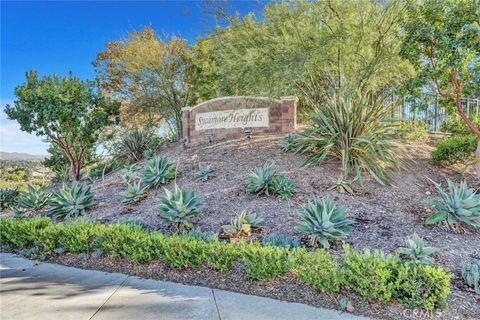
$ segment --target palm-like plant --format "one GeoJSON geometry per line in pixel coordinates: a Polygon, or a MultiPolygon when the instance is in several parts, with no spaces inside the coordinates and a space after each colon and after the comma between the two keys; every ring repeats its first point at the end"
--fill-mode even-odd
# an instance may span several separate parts
{"type": "Polygon", "coordinates": [[[40,210],[45,207],[48,203],[51,197],[51,193],[45,189],[40,187],[35,187],[28,185],[26,190],[20,193],[18,197],[15,200],[15,207],[21,210],[19,211],[35,212],[40,210]]]}
{"type": "Polygon", "coordinates": [[[50,209],[47,214],[55,218],[75,218],[79,216],[84,215],[86,211],[94,206],[95,202],[95,196],[91,190],[91,186],[86,184],[73,183],[70,187],[65,185],[57,192],[54,192],[53,196],[50,202],[50,209]]]}
{"type": "Polygon", "coordinates": [[[201,214],[204,206],[204,202],[202,197],[195,194],[194,190],[190,189],[182,189],[175,185],[173,191],[165,190],[165,194],[162,198],[158,210],[159,217],[170,226],[174,226],[178,230],[182,229],[184,225],[189,228],[194,227],[190,219],[195,216],[201,214]]]}
{"type": "Polygon", "coordinates": [[[396,157],[392,146],[387,139],[390,128],[388,124],[382,121],[390,109],[382,101],[372,98],[372,95],[368,95],[357,92],[352,93],[342,92],[341,93],[320,101],[314,99],[309,102],[316,107],[310,118],[312,126],[298,136],[296,152],[310,154],[303,165],[317,164],[326,160],[329,155],[342,160],[342,170],[344,180],[353,172],[362,184],[366,172],[382,185],[388,181],[387,169],[398,166],[399,162],[396,157]]]}
{"type": "Polygon", "coordinates": [[[142,186],[148,189],[154,188],[158,188],[159,186],[167,183],[174,179],[176,175],[176,165],[168,160],[167,158],[155,157],[146,162],[145,166],[141,172],[141,177],[140,179],[142,186]]]}
{"type": "Polygon", "coordinates": [[[449,226],[455,229],[455,225],[459,222],[462,222],[477,228],[480,228],[480,196],[473,190],[468,188],[466,181],[462,181],[458,189],[456,185],[449,179],[447,179],[448,188],[448,192],[444,191],[440,184],[435,183],[437,191],[440,196],[440,201],[435,199],[428,200],[427,202],[435,207],[438,211],[426,220],[426,224],[432,224],[446,220],[449,226]]]}
{"type": "Polygon", "coordinates": [[[307,204],[299,214],[303,221],[296,227],[300,232],[309,233],[312,237],[312,244],[319,243],[326,248],[330,247],[328,239],[336,240],[351,234],[351,226],[355,222],[346,218],[347,214],[347,209],[342,207],[337,207],[333,201],[327,198],[328,199],[315,199],[307,204]]]}
{"type": "Polygon", "coordinates": [[[437,248],[425,246],[422,238],[415,233],[405,241],[406,247],[399,248],[399,252],[407,257],[414,262],[424,264],[433,264],[434,260],[430,255],[439,251],[437,248]]]}

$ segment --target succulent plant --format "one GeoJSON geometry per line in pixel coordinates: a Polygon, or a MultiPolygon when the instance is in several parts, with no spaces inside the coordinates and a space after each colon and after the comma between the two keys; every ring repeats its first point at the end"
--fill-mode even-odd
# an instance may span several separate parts
{"type": "Polygon", "coordinates": [[[273,179],[271,185],[271,191],[276,194],[278,198],[283,199],[287,199],[292,197],[295,192],[296,186],[294,181],[287,178],[285,175],[281,174],[277,174],[273,179]]]}
{"type": "Polygon", "coordinates": [[[95,195],[92,193],[90,185],[77,183],[73,183],[70,187],[65,185],[57,192],[54,192],[50,202],[50,210],[48,211],[48,215],[54,218],[74,218],[85,214],[86,211],[94,206],[95,202],[95,195]]]}
{"type": "Polygon", "coordinates": [[[137,165],[132,165],[127,167],[122,170],[122,177],[123,183],[127,185],[132,183],[135,179],[135,176],[138,171],[138,169],[137,165]]]}
{"type": "Polygon", "coordinates": [[[5,189],[0,189],[0,211],[2,211],[8,208],[13,204],[16,197],[18,196],[19,192],[18,190],[8,189],[9,188],[5,189]]]}
{"type": "Polygon", "coordinates": [[[145,164],[145,166],[141,172],[141,180],[142,186],[148,189],[154,188],[158,188],[159,186],[167,183],[174,179],[176,175],[176,165],[168,160],[167,158],[154,157],[154,158],[148,160],[145,164]]]}
{"type": "Polygon", "coordinates": [[[263,222],[263,218],[257,217],[256,213],[250,212],[247,210],[243,210],[240,214],[233,219],[229,225],[222,226],[222,231],[226,234],[234,236],[249,235],[253,229],[257,229],[261,228],[261,223],[263,222]]]}
{"type": "Polygon", "coordinates": [[[328,199],[315,199],[307,204],[299,214],[303,221],[296,227],[300,232],[309,233],[312,237],[312,244],[319,243],[327,249],[329,246],[329,239],[335,240],[348,235],[351,233],[351,226],[355,222],[346,218],[347,214],[347,209],[342,207],[337,207],[333,201],[327,198],[328,199]]]}
{"type": "Polygon", "coordinates": [[[251,193],[257,193],[269,195],[271,191],[271,185],[276,173],[274,169],[274,164],[270,162],[266,162],[262,167],[257,167],[252,170],[248,176],[247,190],[251,193]]]}
{"type": "Polygon", "coordinates": [[[456,186],[450,179],[447,179],[448,188],[448,192],[444,191],[440,184],[435,183],[437,191],[440,196],[441,200],[431,199],[426,202],[434,206],[438,211],[426,220],[426,224],[433,224],[445,220],[453,229],[458,222],[463,222],[476,228],[480,228],[480,195],[476,194],[476,192],[468,188],[466,182],[463,180],[458,188],[456,186]]]}
{"type": "Polygon", "coordinates": [[[190,239],[196,239],[201,240],[205,242],[212,242],[218,240],[217,234],[216,234],[212,232],[203,231],[199,229],[192,229],[187,231],[183,230],[182,235],[190,239]]]}
{"type": "Polygon", "coordinates": [[[284,234],[269,234],[262,239],[262,243],[263,245],[267,245],[284,248],[291,249],[295,249],[300,247],[300,242],[296,237],[283,235],[284,234]]]}
{"type": "Polygon", "coordinates": [[[159,217],[169,225],[173,226],[178,230],[182,229],[185,226],[189,228],[193,227],[192,223],[189,219],[202,213],[204,205],[203,197],[195,194],[194,190],[190,189],[182,189],[175,185],[173,191],[165,190],[165,194],[162,198],[158,210],[159,217]]]}
{"type": "Polygon", "coordinates": [[[15,208],[19,211],[29,212],[29,213],[38,211],[44,208],[48,203],[50,199],[52,194],[44,188],[39,187],[35,187],[28,185],[26,190],[22,192],[16,197],[15,202],[15,208]]]}
{"type": "Polygon", "coordinates": [[[279,146],[282,152],[294,152],[297,150],[298,146],[298,135],[294,133],[289,133],[282,141],[279,146]]]}
{"type": "Polygon", "coordinates": [[[437,248],[431,247],[426,247],[422,238],[415,233],[405,241],[406,247],[399,248],[399,252],[407,257],[414,262],[424,264],[430,264],[434,263],[434,259],[430,255],[439,251],[437,248]]]}
{"type": "Polygon", "coordinates": [[[119,224],[123,224],[128,225],[132,227],[139,227],[145,230],[151,230],[151,228],[146,224],[144,220],[137,218],[125,218],[123,219],[119,219],[114,221],[113,223],[119,224]]]}
{"type": "Polygon", "coordinates": [[[467,284],[468,286],[472,287],[476,294],[480,295],[480,260],[477,260],[471,263],[466,261],[462,261],[461,267],[461,271],[462,277],[467,284]]]}
{"type": "Polygon", "coordinates": [[[143,198],[145,190],[145,189],[140,182],[136,182],[138,183],[132,183],[128,184],[127,189],[125,192],[121,193],[122,199],[122,203],[127,204],[129,204],[134,203],[139,201],[143,198]]]}
{"type": "Polygon", "coordinates": [[[205,182],[210,178],[214,176],[214,169],[210,166],[206,166],[204,167],[200,167],[198,171],[194,173],[194,177],[199,181],[205,182]]]}

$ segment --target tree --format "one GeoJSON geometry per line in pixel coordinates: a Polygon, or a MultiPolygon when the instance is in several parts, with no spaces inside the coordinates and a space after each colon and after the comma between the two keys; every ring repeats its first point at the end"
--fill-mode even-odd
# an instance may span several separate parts
{"type": "Polygon", "coordinates": [[[56,74],[39,79],[37,71],[31,71],[26,74],[26,82],[22,85],[15,87],[15,93],[16,99],[13,106],[7,105],[5,111],[9,119],[18,121],[21,130],[45,137],[47,141],[55,145],[63,151],[70,164],[72,179],[77,182],[80,178],[80,171],[83,157],[90,152],[98,138],[101,129],[118,121],[119,103],[97,93],[95,89],[95,83],[91,81],[83,81],[71,74],[66,77],[61,77],[56,74]]]}
{"type": "Polygon", "coordinates": [[[190,48],[184,39],[173,37],[167,42],[160,39],[152,28],[146,27],[140,31],[132,31],[126,39],[108,42],[104,51],[100,52],[93,64],[97,73],[97,79],[102,91],[111,96],[119,98],[123,101],[122,112],[123,123],[139,123],[149,127],[154,126],[162,120],[166,121],[173,133],[180,137],[182,133],[182,116],[181,109],[189,105],[192,99],[191,85],[192,69],[188,53],[190,48]]]}
{"type": "Polygon", "coordinates": [[[402,51],[405,57],[411,60],[420,71],[418,79],[420,84],[425,84],[445,99],[455,102],[456,112],[478,139],[478,144],[476,153],[477,159],[476,169],[478,178],[480,181],[480,131],[464,112],[461,103],[462,94],[480,86],[479,72],[480,68],[480,3],[475,0],[446,0],[442,1],[430,0],[419,2],[411,2],[408,10],[409,16],[404,26],[405,35],[402,51]]]}

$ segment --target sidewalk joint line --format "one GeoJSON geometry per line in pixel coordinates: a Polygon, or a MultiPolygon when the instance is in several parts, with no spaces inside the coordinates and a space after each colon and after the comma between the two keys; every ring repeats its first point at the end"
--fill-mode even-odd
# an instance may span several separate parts
{"type": "Polygon", "coordinates": [[[219,320],[221,320],[220,312],[219,309],[216,298],[215,294],[214,289],[211,289],[215,305],[217,312],[217,313],[219,320]]]}
{"type": "Polygon", "coordinates": [[[93,318],[105,305],[110,299],[124,284],[130,276],[127,275],[126,277],[118,286],[108,297],[102,304],[89,319],[89,320],[93,319],[93,318]]]}

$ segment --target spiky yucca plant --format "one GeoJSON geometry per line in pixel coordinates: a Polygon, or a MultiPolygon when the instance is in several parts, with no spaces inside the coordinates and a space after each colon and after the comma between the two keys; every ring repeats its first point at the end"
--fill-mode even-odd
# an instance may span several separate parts
{"type": "Polygon", "coordinates": [[[243,210],[240,214],[233,219],[229,225],[222,226],[222,229],[225,234],[234,235],[232,236],[249,235],[252,229],[256,229],[261,228],[261,223],[263,222],[263,218],[257,217],[256,213],[250,212],[247,210],[243,210]]]}
{"type": "Polygon", "coordinates": [[[271,186],[270,188],[272,192],[276,194],[278,198],[283,199],[287,199],[292,197],[295,192],[296,186],[294,181],[290,179],[288,179],[285,175],[281,174],[277,174],[273,179],[271,182],[271,186]]]}
{"type": "Polygon", "coordinates": [[[279,146],[282,152],[295,152],[298,147],[298,135],[294,133],[289,133],[281,142],[279,146]]]}
{"type": "Polygon", "coordinates": [[[0,211],[2,211],[10,207],[14,202],[15,198],[18,196],[19,192],[18,190],[8,189],[9,188],[5,189],[0,189],[0,211]]]}
{"type": "Polygon", "coordinates": [[[274,164],[270,162],[266,162],[263,166],[254,168],[248,176],[247,191],[251,193],[257,193],[269,195],[271,191],[272,182],[276,174],[274,167],[274,164]]]}
{"type": "Polygon", "coordinates": [[[345,237],[351,233],[351,226],[355,222],[347,218],[347,209],[343,207],[337,207],[333,201],[328,198],[326,199],[315,199],[307,204],[299,214],[303,221],[296,227],[300,232],[309,233],[312,237],[312,244],[317,243],[321,244],[325,248],[329,248],[329,239],[336,240],[342,237],[345,237]]]}
{"type": "Polygon", "coordinates": [[[94,206],[95,202],[95,196],[91,189],[91,185],[76,183],[74,183],[70,186],[64,185],[58,192],[54,192],[50,202],[50,210],[48,211],[48,215],[54,218],[75,218],[85,214],[86,211],[94,206]]]}
{"type": "Polygon", "coordinates": [[[15,207],[21,211],[32,212],[36,212],[44,208],[50,200],[52,193],[41,187],[35,187],[31,185],[28,185],[26,190],[20,193],[18,197],[15,200],[15,207]]]}
{"type": "Polygon", "coordinates": [[[466,181],[462,181],[458,189],[456,186],[450,179],[447,179],[448,188],[448,192],[445,192],[440,184],[436,183],[435,184],[437,191],[440,197],[440,201],[435,199],[428,200],[427,202],[435,207],[438,211],[426,220],[426,224],[433,224],[445,220],[453,229],[458,222],[463,222],[476,228],[480,228],[480,196],[473,190],[468,188],[466,181]]]}
{"type": "Polygon", "coordinates": [[[434,259],[430,255],[439,251],[437,248],[425,246],[422,238],[415,233],[405,241],[406,247],[399,248],[399,252],[404,255],[409,259],[414,262],[422,264],[430,264],[434,263],[434,259]]]}
{"type": "Polygon", "coordinates": [[[122,199],[122,203],[127,204],[129,204],[134,203],[139,201],[143,198],[145,190],[145,189],[140,182],[136,182],[138,183],[130,183],[127,185],[127,189],[125,192],[121,193],[122,199]]]}
{"type": "Polygon", "coordinates": [[[471,263],[466,261],[462,261],[461,267],[461,271],[462,277],[467,284],[468,286],[472,287],[475,293],[479,295],[480,295],[480,260],[477,260],[471,263]]]}
{"type": "Polygon", "coordinates": [[[176,165],[168,160],[167,158],[155,157],[146,162],[144,167],[141,173],[141,180],[142,186],[148,189],[157,188],[161,185],[166,184],[170,181],[175,178],[176,174],[176,165]]]}
{"type": "Polygon", "coordinates": [[[204,167],[200,167],[198,171],[194,173],[194,177],[199,181],[205,182],[210,178],[214,176],[214,169],[210,166],[206,166],[204,167]]]}
{"type": "Polygon", "coordinates": [[[196,194],[194,190],[190,189],[182,189],[175,185],[172,192],[165,188],[165,194],[160,201],[160,205],[158,208],[158,215],[164,222],[171,226],[175,227],[177,231],[183,229],[184,226],[192,229],[193,223],[189,220],[193,217],[202,213],[204,205],[203,197],[196,194]]]}
{"type": "Polygon", "coordinates": [[[372,98],[372,95],[364,94],[357,91],[352,93],[344,90],[339,94],[319,100],[313,97],[310,102],[316,108],[310,118],[312,125],[299,135],[296,152],[309,154],[304,165],[320,164],[330,156],[340,159],[342,163],[342,173],[345,180],[350,174],[354,173],[359,182],[363,183],[364,174],[368,174],[382,185],[388,181],[387,170],[397,166],[399,163],[392,146],[389,142],[388,135],[391,129],[389,124],[382,121],[390,109],[382,100],[372,98]]]}

